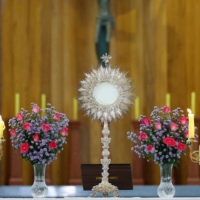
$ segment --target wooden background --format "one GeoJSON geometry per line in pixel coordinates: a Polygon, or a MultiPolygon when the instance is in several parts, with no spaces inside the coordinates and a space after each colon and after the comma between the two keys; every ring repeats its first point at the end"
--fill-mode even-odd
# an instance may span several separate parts
{"type": "MultiPolygon", "coordinates": [[[[14,110],[14,99],[15,93],[19,93],[21,98],[20,106],[29,110],[31,102],[40,103],[41,94],[45,92],[48,102],[55,106],[58,111],[66,113],[69,119],[73,121],[73,98],[78,96],[76,90],[79,86],[79,81],[84,78],[84,73],[89,71],[92,67],[97,68],[98,62],[95,51],[95,44],[94,40],[96,20],[98,13],[98,5],[97,0],[1,0],[1,57],[0,64],[1,68],[0,81],[0,112],[5,122],[15,115],[14,110]]],[[[200,55],[200,11],[200,1],[192,0],[110,0],[110,10],[115,20],[115,28],[112,32],[110,46],[111,63],[113,67],[120,66],[121,71],[129,71],[128,76],[134,80],[133,84],[137,88],[135,92],[140,100],[140,114],[149,115],[155,105],[160,106],[165,105],[165,96],[168,91],[171,95],[171,108],[181,107],[185,112],[190,105],[190,92],[196,92],[196,102],[200,101],[200,55]]],[[[101,127],[99,123],[84,116],[83,112],[79,110],[78,117],[81,122],[80,135],[81,140],[80,149],[81,163],[99,163],[101,156],[101,127]]],[[[127,140],[126,132],[133,129],[130,120],[134,119],[134,109],[130,109],[130,113],[121,120],[112,123],[110,127],[112,140],[110,147],[112,163],[132,163],[131,142],[127,140]]],[[[29,163],[19,159],[16,164],[11,162],[12,156],[16,154],[11,148],[8,127],[4,133],[6,140],[4,147],[4,153],[1,163],[1,184],[5,185],[9,184],[12,165],[22,166],[22,175],[23,185],[32,184],[32,167],[29,163]]],[[[51,172],[51,184],[56,185],[68,184],[69,169],[70,141],[70,136],[65,149],[49,167],[51,172]]],[[[159,184],[159,173],[158,166],[151,164],[144,164],[145,184],[159,184]]],[[[179,167],[180,178],[177,184],[186,184],[189,158],[184,157],[179,167]]],[[[196,116],[200,116],[200,105],[196,103],[196,116]]]]}

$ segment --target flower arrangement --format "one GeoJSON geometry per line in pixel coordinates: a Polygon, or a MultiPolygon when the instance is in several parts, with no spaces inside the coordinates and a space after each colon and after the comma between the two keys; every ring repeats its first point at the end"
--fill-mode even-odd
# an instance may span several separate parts
{"type": "Polygon", "coordinates": [[[37,104],[33,103],[31,104],[32,110],[30,114],[27,110],[23,109],[18,113],[16,117],[11,118],[8,123],[9,127],[11,141],[12,145],[15,149],[19,150],[22,157],[23,158],[30,161],[32,165],[37,164],[48,164],[54,160],[59,152],[63,149],[63,144],[66,143],[66,137],[64,137],[68,135],[68,130],[67,126],[69,121],[65,114],[57,112],[51,104],[47,104],[48,107],[42,110],[37,104]]]}
{"type": "Polygon", "coordinates": [[[168,163],[177,166],[182,153],[187,154],[185,153],[186,147],[190,145],[187,143],[188,137],[188,118],[184,116],[183,111],[179,108],[172,110],[167,106],[159,108],[155,106],[153,111],[151,113],[151,119],[141,115],[139,119],[140,125],[140,131],[139,135],[133,132],[128,132],[128,138],[136,144],[132,149],[136,153],[141,157],[146,158],[153,161],[157,164],[163,164],[168,163]]]}

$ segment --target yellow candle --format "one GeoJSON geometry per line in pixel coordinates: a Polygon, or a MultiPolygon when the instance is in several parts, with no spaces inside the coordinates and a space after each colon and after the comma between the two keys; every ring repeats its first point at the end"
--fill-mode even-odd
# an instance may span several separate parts
{"type": "Polygon", "coordinates": [[[46,115],[45,114],[46,102],[46,95],[45,94],[41,94],[41,107],[43,111],[42,112],[42,116],[46,115]]]}
{"type": "Polygon", "coordinates": [[[196,108],[195,109],[196,105],[196,94],[197,93],[193,92],[191,94],[191,109],[195,116],[195,112],[196,108]]]}
{"type": "Polygon", "coordinates": [[[170,107],[170,100],[171,102],[170,97],[170,93],[167,93],[166,96],[166,106],[170,107]]]}
{"type": "Polygon", "coordinates": [[[135,100],[134,106],[135,112],[135,117],[134,115],[135,119],[138,119],[139,117],[139,98],[138,96],[135,100]]]}
{"type": "Polygon", "coordinates": [[[17,93],[15,95],[15,114],[16,116],[19,112],[20,108],[20,95],[21,94],[17,93]]]}
{"type": "Polygon", "coordinates": [[[189,138],[194,138],[194,115],[189,108],[188,110],[187,108],[188,113],[189,123],[188,127],[189,126],[188,128],[189,132],[189,138]]]}
{"type": "Polygon", "coordinates": [[[5,129],[5,125],[3,120],[2,119],[1,115],[0,117],[0,138],[4,137],[3,136],[3,130],[5,129]]]}
{"type": "Polygon", "coordinates": [[[46,105],[46,96],[47,95],[43,94],[41,96],[41,108],[44,109],[45,109],[46,105]]]}
{"type": "Polygon", "coordinates": [[[76,120],[78,119],[78,103],[76,98],[74,98],[73,101],[73,119],[76,120]]]}

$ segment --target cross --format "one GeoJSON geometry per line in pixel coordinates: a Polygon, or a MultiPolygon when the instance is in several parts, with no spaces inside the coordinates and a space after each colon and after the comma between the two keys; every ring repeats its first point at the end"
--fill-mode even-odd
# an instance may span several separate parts
{"type": "Polygon", "coordinates": [[[108,53],[109,53],[109,45],[111,33],[111,30],[114,26],[114,20],[109,11],[109,6],[110,0],[98,0],[99,8],[99,14],[97,18],[96,29],[95,42],[96,46],[96,50],[97,56],[100,63],[100,58],[103,54],[108,53]]]}

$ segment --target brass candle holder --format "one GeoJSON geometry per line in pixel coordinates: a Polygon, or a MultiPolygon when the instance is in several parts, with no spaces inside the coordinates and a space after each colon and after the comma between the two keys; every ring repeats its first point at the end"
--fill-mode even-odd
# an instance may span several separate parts
{"type": "Polygon", "coordinates": [[[198,142],[198,141],[192,138],[189,138],[187,142],[189,143],[190,147],[190,153],[189,153],[191,161],[194,163],[199,163],[200,166],[200,147],[199,145],[199,150],[194,150],[194,144],[198,142]]]}
{"type": "Polygon", "coordinates": [[[3,130],[5,130],[5,125],[3,120],[2,119],[1,114],[0,117],[0,161],[3,155],[3,145],[2,144],[5,140],[3,136],[3,130]]]}
{"type": "Polygon", "coordinates": [[[3,145],[2,144],[5,140],[3,136],[0,138],[0,161],[3,155],[3,145]]]}

